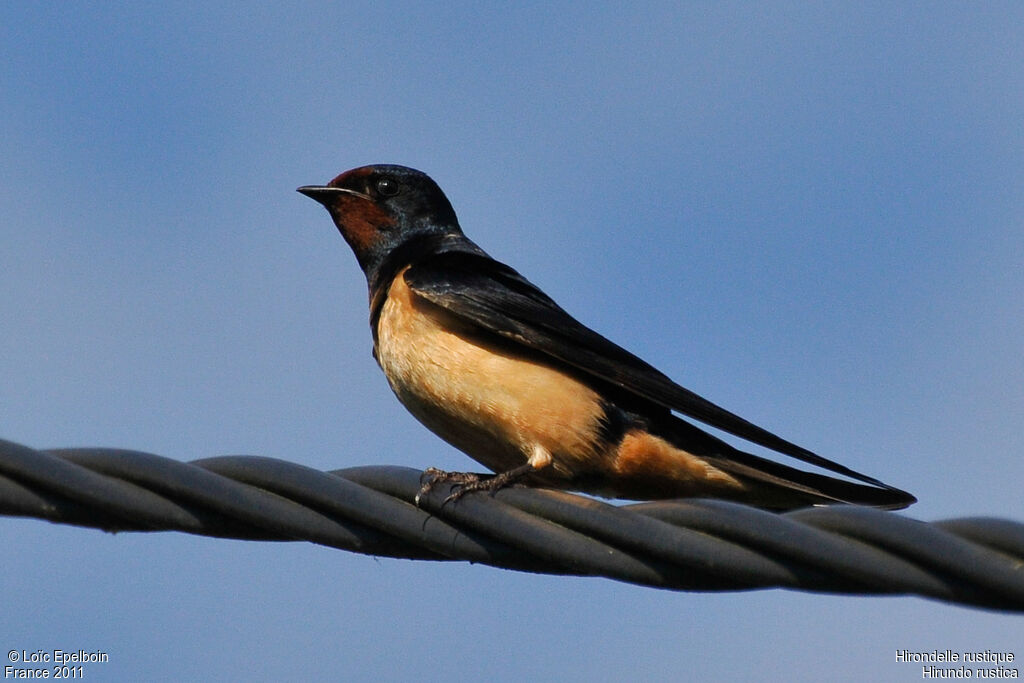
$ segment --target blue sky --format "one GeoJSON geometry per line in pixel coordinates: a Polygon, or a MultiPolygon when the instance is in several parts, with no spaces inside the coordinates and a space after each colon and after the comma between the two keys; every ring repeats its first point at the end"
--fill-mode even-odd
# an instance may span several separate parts
{"type": "MultiPolygon", "coordinates": [[[[581,319],[705,396],[805,446],[915,493],[921,501],[905,514],[925,521],[980,514],[1022,520],[1024,380],[1024,10],[1016,3],[651,4],[533,3],[487,10],[475,3],[241,6],[169,3],[0,4],[0,277],[0,437],[39,447],[119,445],[185,460],[234,453],[270,455],[325,469],[372,463],[471,469],[475,464],[420,427],[396,402],[371,358],[363,276],[323,210],[293,190],[370,162],[400,163],[426,170],[448,192],[466,232],[494,256],[515,266],[581,319]]],[[[112,662],[86,671],[92,680],[450,678],[486,671],[497,678],[625,679],[912,680],[920,669],[896,662],[895,650],[993,649],[1024,655],[1022,619],[908,598],[849,598],[774,591],[717,595],[670,593],[594,579],[533,576],[474,566],[375,559],[309,545],[214,540],[177,534],[106,534],[30,520],[2,519],[4,613],[0,643],[10,649],[103,649],[112,662]]]]}

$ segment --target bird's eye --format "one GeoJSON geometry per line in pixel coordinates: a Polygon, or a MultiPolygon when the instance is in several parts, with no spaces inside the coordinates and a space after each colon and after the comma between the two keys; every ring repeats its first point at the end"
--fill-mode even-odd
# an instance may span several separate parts
{"type": "Polygon", "coordinates": [[[400,186],[398,182],[389,178],[382,178],[376,181],[376,190],[378,194],[384,197],[391,197],[397,195],[400,191],[400,186]]]}

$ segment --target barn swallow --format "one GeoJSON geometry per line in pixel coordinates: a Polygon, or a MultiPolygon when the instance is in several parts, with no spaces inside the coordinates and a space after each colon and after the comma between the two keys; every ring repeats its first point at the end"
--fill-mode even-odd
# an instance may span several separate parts
{"type": "Polygon", "coordinates": [[[789,509],[817,504],[850,503],[897,510],[917,501],[912,495],[799,447],[685,389],[658,370],[577,321],[517,271],[493,259],[464,235],[451,204],[437,184],[423,172],[396,165],[374,165],[343,172],[324,186],[303,186],[298,191],[322,204],[353,251],[367,279],[374,356],[399,400],[426,427],[494,472],[494,476],[429,470],[425,490],[438,481],[458,482],[457,496],[473,490],[494,490],[515,483],[579,491],[607,497],[642,500],[700,496],[729,499],[771,509],[789,509]],[[776,452],[861,482],[803,471],[738,449],[673,413],[690,418],[776,452]]]}

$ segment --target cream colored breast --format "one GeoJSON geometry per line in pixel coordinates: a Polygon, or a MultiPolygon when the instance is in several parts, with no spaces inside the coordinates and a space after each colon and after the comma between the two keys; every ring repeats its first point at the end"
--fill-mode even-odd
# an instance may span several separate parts
{"type": "Polygon", "coordinates": [[[555,455],[555,469],[564,475],[571,475],[585,459],[592,458],[598,443],[598,427],[602,411],[598,395],[589,387],[549,366],[519,355],[503,346],[497,347],[443,309],[415,295],[399,273],[391,287],[378,323],[377,358],[392,388],[404,405],[425,425],[491,469],[499,471],[522,464],[536,445],[555,455]]]}

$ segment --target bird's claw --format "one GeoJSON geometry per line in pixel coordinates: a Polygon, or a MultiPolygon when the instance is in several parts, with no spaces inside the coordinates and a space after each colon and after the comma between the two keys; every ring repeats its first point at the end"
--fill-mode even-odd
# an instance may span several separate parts
{"type": "Polygon", "coordinates": [[[533,465],[528,464],[494,475],[482,475],[473,473],[455,472],[449,472],[432,467],[425,470],[421,478],[421,482],[426,479],[415,497],[415,504],[419,507],[421,497],[429,493],[437,484],[446,483],[451,483],[455,484],[452,491],[442,503],[442,507],[450,502],[455,502],[468,493],[474,491],[488,491],[492,495],[501,489],[515,484],[523,478],[534,471],[533,465]]]}
{"type": "Polygon", "coordinates": [[[434,467],[429,467],[422,474],[420,480],[422,485],[414,499],[415,504],[419,508],[422,497],[430,493],[437,484],[452,483],[458,486],[443,501],[442,506],[459,499],[468,491],[477,490],[477,484],[486,484],[492,477],[485,479],[480,475],[473,473],[445,471],[434,467]]]}

